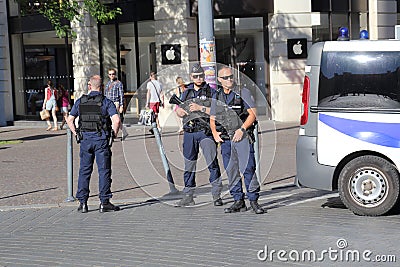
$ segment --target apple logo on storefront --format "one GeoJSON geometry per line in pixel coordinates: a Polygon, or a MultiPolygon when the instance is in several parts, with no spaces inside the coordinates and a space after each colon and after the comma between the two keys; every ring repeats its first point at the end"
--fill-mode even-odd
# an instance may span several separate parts
{"type": "Polygon", "coordinates": [[[293,45],[293,52],[297,55],[298,55],[302,54],[303,50],[302,52],[302,43],[301,45],[299,40],[297,43],[293,45]]]}
{"type": "Polygon", "coordinates": [[[307,58],[308,53],[307,52],[307,38],[295,38],[293,39],[287,39],[287,53],[288,59],[303,59],[307,58]]]}
{"type": "Polygon", "coordinates": [[[175,59],[175,51],[173,47],[172,47],[164,53],[166,53],[166,57],[168,60],[172,60],[171,61],[175,59]]]}
{"type": "Polygon", "coordinates": [[[164,65],[181,64],[181,45],[179,44],[162,44],[161,47],[161,54],[162,62],[160,62],[164,65]]]}

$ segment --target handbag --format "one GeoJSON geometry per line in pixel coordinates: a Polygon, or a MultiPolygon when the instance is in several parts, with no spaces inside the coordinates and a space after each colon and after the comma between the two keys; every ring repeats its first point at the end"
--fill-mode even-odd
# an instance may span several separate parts
{"type": "Polygon", "coordinates": [[[40,114],[41,120],[46,120],[46,119],[50,118],[50,113],[47,109],[43,109],[41,112],[40,110],[40,114]]]}

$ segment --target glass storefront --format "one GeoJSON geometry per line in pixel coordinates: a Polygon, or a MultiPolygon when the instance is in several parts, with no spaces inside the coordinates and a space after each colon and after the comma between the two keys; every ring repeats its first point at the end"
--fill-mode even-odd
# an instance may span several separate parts
{"type": "Polygon", "coordinates": [[[67,59],[68,55],[71,55],[71,47],[65,44],[65,39],[61,39],[56,36],[54,31],[46,31],[33,33],[13,34],[11,36],[13,69],[13,76],[15,107],[15,111],[16,119],[38,119],[41,110],[44,97],[44,90],[48,80],[51,80],[55,86],[62,85],[72,92],[72,68],[67,69],[67,66],[72,66],[69,63],[71,59],[67,59]]]}
{"type": "Polygon", "coordinates": [[[338,36],[338,32],[341,27],[346,27],[349,29],[350,39],[359,39],[359,34],[361,30],[368,30],[368,0],[311,0],[312,8],[312,13],[311,17],[312,21],[312,43],[316,42],[332,40],[336,40],[338,36]]]}
{"type": "MultiPolygon", "coordinates": [[[[260,91],[258,92],[252,92],[256,98],[261,103],[266,103],[262,100],[266,94],[266,82],[267,78],[266,65],[267,63],[264,57],[264,52],[265,46],[264,42],[263,21],[264,21],[263,17],[252,17],[248,18],[232,18],[214,19],[215,36],[217,51],[217,62],[220,63],[231,66],[243,73],[251,79],[247,80],[256,83],[260,91]],[[264,95],[256,95],[261,92],[264,95]]],[[[252,86],[244,84],[241,85],[251,88],[252,86]]],[[[265,110],[265,106],[264,109],[259,109],[260,111],[265,110]]]]}
{"type": "Polygon", "coordinates": [[[156,66],[155,39],[154,21],[143,21],[139,22],[124,23],[100,26],[102,69],[103,77],[107,77],[107,69],[114,68],[118,70],[118,77],[123,83],[128,107],[127,112],[138,112],[138,105],[143,105],[143,101],[138,102],[143,96],[137,94],[137,90],[143,82],[149,78],[150,71],[157,71],[156,66]],[[134,101],[131,101],[133,96],[134,101]]]}

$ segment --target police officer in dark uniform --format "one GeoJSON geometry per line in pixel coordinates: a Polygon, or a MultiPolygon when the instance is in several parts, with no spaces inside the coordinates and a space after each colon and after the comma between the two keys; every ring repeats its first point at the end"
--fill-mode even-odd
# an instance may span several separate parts
{"type": "Polygon", "coordinates": [[[200,148],[202,149],[210,174],[209,180],[212,186],[211,192],[213,197],[213,205],[222,207],[223,203],[220,196],[222,189],[222,182],[220,170],[217,158],[216,148],[216,144],[212,138],[209,126],[209,115],[212,95],[214,90],[204,81],[205,76],[203,68],[198,63],[192,67],[190,76],[193,82],[189,84],[181,96],[181,100],[185,103],[176,110],[176,114],[183,119],[183,128],[184,132],[183,141],[183,155],[185,159],[184,183],[185,187],[183,191],[184,197],[175,205],[180,207],[194,205],[193,195],[196,185],[195,179],[196,165],[200,148]]]}
{"type": "Polygon", "coordinates": [[[214,94],[210,114],[210,124],[213,136],[215,141],[221,143],[221,152],[225,169],[228,177],[230,192],[234,199],[232,206],[225,209],[225,213],[242,211],[246,211],[247,209],[244,199],[245,195],[242,186],[241,173],[243,174],[248,200],[253,211],[257,214],[261,214],[265,212],[263,208],[258,203],[260,185],[255,174],[256,165],[255,160],[253,143],[254,141],[253,128],[256,121],[256,110],[254,100],[249,90],[245,88],[238,88],[235,83],[233,74],[231,68],[227,67],[222,67],[218,72],[218,80],[222,87],[214,94]]]}
{"type": "Polygon", "coordinates": [[[111,189],[111,159],[110,138],[116,137],[120,126],[120,120],[115,104],[101,93],[102,81],[100,75],[93,75],[88,83],[89,89],[89,94],[83,96],[77,100],[72,108],[67,121],[68,125],[80,144],[80,165],[78,183],[78,188],[76,196],[80,203],[77,211],[84,213],[88,212],[87,201],[89,197],[89,184],[93,168],[94,159],[96,159],[99,177],[99,194],[100,202],[99,212],[118,211],[120,208],[112,204],[109,200],[112,196],[111,189]],[[78,129],[75,128],[74,119],[79,116],[78,129]]]}

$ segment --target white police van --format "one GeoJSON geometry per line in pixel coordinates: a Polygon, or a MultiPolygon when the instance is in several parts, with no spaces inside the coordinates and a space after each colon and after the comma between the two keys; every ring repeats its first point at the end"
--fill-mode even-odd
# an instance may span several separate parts
{"type": "Polygon", "coordinates": [[[302,113],[299,134],[296,147],[296,161],[297,167],[296,184],[302,186],[327,190],[338,190],[341,200],[354,214],[374,216],[385,214],[394,209],[399,203],[400,134],[400,41],[392,40],[379,41],[365,40],[353,40],[351,41],[332,41],[317,43],[310,48],[306,65],[302,99],[302,113]]]}

